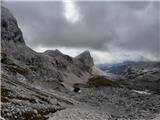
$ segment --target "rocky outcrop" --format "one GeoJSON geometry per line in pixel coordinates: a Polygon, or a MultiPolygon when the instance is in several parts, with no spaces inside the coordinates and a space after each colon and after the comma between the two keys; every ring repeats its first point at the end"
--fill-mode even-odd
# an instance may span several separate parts
{"type": "Polygon", "coordinates": [[[83,63],[85,63],[83,64],[89,67],[92,67],[94,65],[93,60],[93,58],[91,56],[89,51],[84,51],[84,52],[77,56],[76,59],[78,59],[83,63]]]}
{"type": "Polygon", "coordinates": [[[91,73],[92,72],[92,68],[94,65],[93,58],[91,56],[89,51],[85,51],[79,55],[75,57],[75,59],[80,61],[83,67],[84,68],[89,72],[91,73]]]}
{"type": "Polygon", "coordinates": [[[21,30],[19,28],[16,20],[12,15],[9,10],[3,7],[2,8],[1,14],[2,12],[1,17],[1,22],[2,36],[1,35],[2,39],[2,47],[5,42],[7,44],[10,43],[14,44],[19,45],[17,44],[25,45],[25,44],[21,30]]]}

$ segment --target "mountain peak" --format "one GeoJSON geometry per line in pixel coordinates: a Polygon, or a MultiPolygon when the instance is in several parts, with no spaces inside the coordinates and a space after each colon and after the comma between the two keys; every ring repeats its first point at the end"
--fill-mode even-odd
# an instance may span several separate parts
{"type": "Polygon", "coordinates": [[[91,56],[89,50],[85,50],[85,51],[81,53],[76,57],[83,56],[91,56]]]}
{"type": "Polygon", "coordinates": [[[12,20],[16,21],[16,20],[9,10],[6,8],[2,6],[1,8],[2,12],[2,19],[7,19],[10,20],[8,19],[12,20]]]}
{"type": "Polygon", "coordinates": [[[89,50],[87,50],[81,53],[77,56],[75,57],[78,58],[83,58],[81,57],[86,58],[92,58],[90,53],[89,50]]]}
{"type": "Polygon", "coordinates": [[[90,67],[92,67],[94,65],[93,58],[92,58],[90,53],[89,50],[87,50],[83,52],[74,58],[78,59],[87,66],[90,67]]]}
{"type": "Polygon", "coordinates": [[[43,53],[48,55],[50,56],[53,57],[63,56],[64,54],[57,49],[55,50],[47,50],[43,53]]]}
{"type": "Polygon", "coordinates": [[[2,10],[1,14],[2,12],[1,17],[1,33],[2,41],[2,45],[6,43],[9,44],[11,43],[13,48],[13,43],[17,45],[18,44],[25,45],[25,44],[22,33],[18,26],[17,21],[8,9],[2,6],[1,9],[2,10]]]}

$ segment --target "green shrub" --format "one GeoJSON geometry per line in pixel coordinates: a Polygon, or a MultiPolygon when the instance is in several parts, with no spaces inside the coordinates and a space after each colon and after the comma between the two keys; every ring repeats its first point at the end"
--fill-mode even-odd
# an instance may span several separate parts
{"type": "Polygon", "coordinates": [[[104,76],[95,76],[91,77],[88,81],[88,85],[91,87],[95,87],[106,86],[113,86],[115,83],[111,80],[108,79],[104,76]]]}

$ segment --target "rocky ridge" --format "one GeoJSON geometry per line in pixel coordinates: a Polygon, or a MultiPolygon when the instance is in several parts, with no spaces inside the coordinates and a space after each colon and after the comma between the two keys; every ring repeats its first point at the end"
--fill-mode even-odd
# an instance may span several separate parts
{"type": "Polygon", "coordinates": [[[74,76],[74,79],[77,78],[77,83],[81,77],[82,76],[87,75],[91,73],[92,66],[94,65],[93,60],[89,52],[85,52],[80,55],[79,57],[73,58],[69,56],[64,54],[57,50],[50,50],[46,51],[43,53],[38,53],[29,48],[25,43],[23,37],[21,30],[19,28],[16,20],[12,15],[6,8],[2,7],[2,38],[2,44],[1,42],[2,48],[2,68],[3,72],[8,74],[16,79],[18,78],[17,74],[19,74],[24,77],[27,81],[33,84],[39,83],[41,81],[60,82],[64,81],[65,78],[72,79],[71,75],[72,76],[74,76]],[[86,57],[87,59],[84,58],[86,57]]]}
{"type": "Polygon", "coordinates": [[[72,99],[67,99],[54,93],[50,93],[46,91],[50,90],[54,90],[64,92],[68,92],[73,89],[73,85],[78,82],[82,83],[87,81],[87,79],[91,73],[92,66],[94,65],[93,60],[89,52],[85,52],[77,58],[78,57],[74,58],[64,54],[57,50],[49,50],[42,53],[38,53],[34,51],[26,45],[21,31],[16,20],[10,12],[9,10],[4,7],[1,7],[2,12],[1,21],[1,34],[2,38],[1,43],[2,48],[1,53],[1,78],[1,82],[2,112],[2,116],[6,119],[10,119],[14,120],[19,119],[37,119],[42,120],[47,119],[46,115],[57,111],[63,109],[67,106],[72,106],[73,104],[72,99]],[[88,63],[83,57],[87,57],[90,62],[88,63]]]}

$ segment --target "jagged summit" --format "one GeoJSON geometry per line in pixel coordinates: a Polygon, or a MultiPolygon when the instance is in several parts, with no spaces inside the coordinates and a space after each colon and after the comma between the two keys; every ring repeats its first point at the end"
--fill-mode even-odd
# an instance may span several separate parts
{"type": "Polygon", "coordinates": [[[17,46],[18,44],[25,45],[25,41],[24,41],[22,33],[18,26],[17,21],[7,8],[3,7],[1,7],[1,31],[2,45],[6,43],[7,44],[11,44],[11,45],[13,48],[16,42],[17,46]]]}
{"type": "Polygon", "coordinates": [[[81,53],[77,56],[76,57],[78,58],[82,56],[92,57],[91,56],[91,55],[89,51],[90,50],[87,50],[81,53]]]}
{"type": "Polygon", "coordinates": [[[90,52],[87,50],[83,52],[79,55],[74,58],[78,59],[87,66],[89,67],[93,67],[94,64],[93,59],[91,56],[90,52]]]}
{"type": "Polygon", "coordinates": [[[1,11],[2,19],[5,19],[10,20],[8,19],[12,20],[16,21],[16,20],[9,10],[6,8],[2,6],[1,7],[1,11]]]}
{"type": "Polygon", "coordinates": [[[61,56],[65,55],[57,49],[55,50],[47,50],[43,53],[46,54],[52,57],[61,56]]]}

